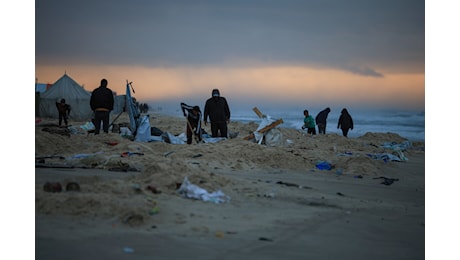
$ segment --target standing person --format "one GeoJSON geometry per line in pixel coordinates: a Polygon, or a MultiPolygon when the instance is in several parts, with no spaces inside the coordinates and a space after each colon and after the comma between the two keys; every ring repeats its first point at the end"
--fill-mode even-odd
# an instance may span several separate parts
{"type": "Polygon", "coordinates": [[[303,129],[307,128],[307,133],[309,134],[316,135],[316,129],[315,122],[314,118],[310,115],[308,110],[304,110],[304,125],[302,126],[302,130],[303,129]]]}
{"type": "Polygon", "coordinates": [[[341,112],[341,114],[339,118],[337,128],[341,128],[343,135],[343,136],[347,137],[349,129],[353,130],[353,121],[351,116],[348,112],[346,108],[343,108],[341,112]]]}
{"type": "Polygon", "coordinates": [[[212,97],[207,100],[205,104],[204,113],[204,122],[206,126],[207,124],[208,115],[211,123],[211,129],[212,137],[223,137],[227,138],[227,125],[230,121],[230,110],[227,101],[225,97],[221,97],[218,89],[212,89],[212,97]]]}
{"type": "Polygon", "coordinates": [[[201,142],[202,141],[201,132],[201,117],[202,115],[199,106],[190,106],[182,102],[181,104],[181,108],[183,113],[186,118],[187,122],[186,131],[187,140],[187,144],[191,144],[192,142],[192,135],[194,134],[197,141],[197,142],[201,142]]]}
{"type": "Polygon", "coordinates": [[[101,126],[101,121],[103,125],[102,128],[105,133],[108,133],[109,127],[109,119],[110,113],[113,109],[114,103],[114,99],[113,95],[112,90],[107,87],[108,83],[107,79],[102,79],[99,87],[94,90],[91,95],[90,104],[91,108],[94,112],[95,135],[99,134],[101,126]]]}
{"type": "Polygon", "coordinates": [[[327,119],[329,112],[331,111],[329,107],[327,107],[327,108],[318,113],[318,114],[315,119],[318,129],[318,134],[324,134],[326,133],[326,129],[327,119]]]}
{"type": "Polygon", "coordinates": [[[66,102],[64,98],[63,98],[59,101],[61,102],[56,102],[56,106],[58,111],[59,121],[59,126],[61,126],[62,122],[63,121],[64,121],[66,128],[68,125],[68,117],[70,113],[71,109],[70,105],[68,104],[66,104],[66,102]]]}

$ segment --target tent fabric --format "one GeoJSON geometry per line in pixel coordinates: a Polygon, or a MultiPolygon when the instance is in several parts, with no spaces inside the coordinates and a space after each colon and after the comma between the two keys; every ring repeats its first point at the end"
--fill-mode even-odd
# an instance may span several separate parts
{"type": "MultiPolygon", "coordinates": [[[[90,121],[93,115],[90,105],[91,92],[87,91],[68,75],[64,74],[58,81],[52,85],[44,92],[40,93],[39,106],[39,112],[38,116],[54,118],[58,118],[58,114],[55,103],[63,98],[65,99],[67,104],[71,105],[71,111],[69,117],[72,120],[85,120],[90,121]]],[[[126,99],[124,94],[120,96],[114,96],[114,108],[111,112],[111,116],[115,116],[124,111],[126,99]]]]}
{"type": "Polygon", "coordinates": [[[130,128],[134,135],[135,137],[136,135],[138,126],[140,125],[140,118],[139,120],[140,114],[139,109],[137,108],[132,99],[130,89],[131,85],[127,81],[126,88],[126,109],[128,113],[130,121],[130,128]]]}
{"type": "Polygon", "coordinates": [[[49,89],[51,88],[52,84],[37,83],[35,87],[35,92],[38,92],[43,93],[49,89]]]}
{"type": "Polygon", "coordinates": [[[69,115],[69,119],[78,120],[90,120],[92,116],[92,111],[89,105],[91,94],[87,91],[69,76],[65,74],[60,78],[49,89],[40,95],[39,114],[42,117],[58,118],[58,114],[55,103],[59,101],[63,98],[65,99],[67,104],[71,105],[71,111],[69,115]]]}
{"type": "Polygon", "coordinates": [[[126,95],[118,95],[114,97],[114,107],[112,111],[112,115],[115,116],[125,111],[124,109],[126,100],[126,95]]]}

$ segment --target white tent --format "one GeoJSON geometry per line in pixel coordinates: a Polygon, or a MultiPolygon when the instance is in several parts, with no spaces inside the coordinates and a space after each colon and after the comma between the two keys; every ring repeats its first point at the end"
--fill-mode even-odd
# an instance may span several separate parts
{"type": "Polygon", "coordinates": [[[58,114],[56,106],[56,102],[59,102],[63,98],[65,99],[67,104],[71,105],[71,111],[68,119],[79,120],[90,120],[92,115],[92,111],[90,107],[90,102],[91,94],[65,73],[61,78],[54,83],[49,89],[40,95],[39,116],[43,117],[58,118],[58,114]]]}

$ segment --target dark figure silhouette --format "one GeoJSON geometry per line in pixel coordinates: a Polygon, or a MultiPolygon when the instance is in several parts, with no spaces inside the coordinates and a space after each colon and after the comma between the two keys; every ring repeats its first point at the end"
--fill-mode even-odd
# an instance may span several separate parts
{"type": "Polygon", "coordinates": [[[329,112],[331,111],[329,107],[327,107],[327,108],[318,113],[318,114],[315,119],[318,129],[318,133],[320,134],[324,134],[326,133],[326,129],[327,119],[329,112]]]}
{"type": "Polygon", "coordinates": [[[225,97],[221,97],[218,89],[213,89],[212,93],[212,97],[207,100],[205,104],[204,113],[204,122],[206,126],[207,124],[208,115],[211,123],[211,127],[212,137],[223,137],[228,138],[227,131],[227,125],[230,121],[230,110],[227,101],[225,97]]]}
{"type": "Polygon", "coordinates": [[[353,121],[351,116],[348,112],[346,108],[343,108],[341,112],[341,114],[339,118],[337,128],[341,128],[343,135],[343,136],[347,137],[349,129],[353,130],[353,121]]]}

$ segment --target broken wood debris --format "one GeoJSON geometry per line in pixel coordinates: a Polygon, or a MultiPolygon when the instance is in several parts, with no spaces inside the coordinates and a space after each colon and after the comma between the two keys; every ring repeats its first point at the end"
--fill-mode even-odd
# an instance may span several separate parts
{"type": "MultiPolygon", "coordinates": [[[[258,133],[262,133],[263,134],[274,128],[279,125],[283,123],[283,119],[279,119],[257,131],[258,133]]],[[[254,107],[253,110],[258,116],[260,118],[266,118],[266,115],[261,112],[257,107],[254,107]]],[[[254,132],[252,133],[242,139],[246,140],[249,140],[255,138],[254,132]]]]}

